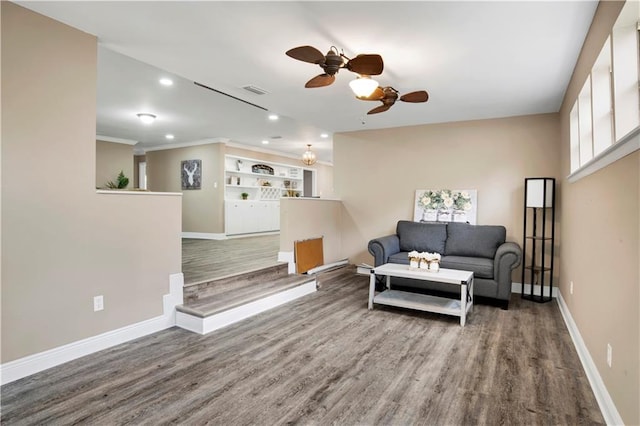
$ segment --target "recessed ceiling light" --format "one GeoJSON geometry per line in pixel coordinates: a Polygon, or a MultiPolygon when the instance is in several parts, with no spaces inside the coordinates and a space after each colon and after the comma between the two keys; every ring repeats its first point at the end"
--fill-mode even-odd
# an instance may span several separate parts
{"type": "Polygon", "coordinates": [[[322,138],[328,138],[329,135],[327,133],[323,133],[319,136],[322,138]]]}
{"type": "Polygon", "coordinates": [[[172,134],[166,134],[165,137],[167,139],[172,140],[174,139],[174,135],[172,134]]]}
{"type": "Polygon", "coordinates": [[[268,120],[274,121],[279,119],[277,118],[279,118],[277,114],[269,114],[268,118],[270,119],[268,120]]]}
{"type": "Polygon", "coordinates": [[[165,86],[171,86],[173,85],[173,81],[171,79],[167,78],[162,78],[159,80],[160,84],[161,84],[165,86]]]}
{"type": "Polygon", "coordinates": [[[137,116],[144,124],[150,124],[156,119],[156,115],[148,113],[138,113],[137,116]]]}
{"type": "Polygon", "coordinates": [[[262,144],[269,144],[269,141],[267,140],[262,140],[262,144]]]}

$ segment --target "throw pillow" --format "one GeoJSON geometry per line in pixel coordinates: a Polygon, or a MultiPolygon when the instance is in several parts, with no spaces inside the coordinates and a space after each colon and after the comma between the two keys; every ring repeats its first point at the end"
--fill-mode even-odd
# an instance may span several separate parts
{"type": "Polygon", "coordinates": [[[449,223],[447,227],[446,255],[480,257],[493,259],[498,248],[506,240],[506,229],[504,226],[484,225],[473,225],[461,223],[449,223]]]}
{"type": "Polygon", "coordinates": [[[434,252],[443,254],[445,249],[445,242],[447,237],[446,224],[440,223],[424,223],[408,221],[398,221],[396,232],[399,238],[400,251],[405,251],[434,252]]]}

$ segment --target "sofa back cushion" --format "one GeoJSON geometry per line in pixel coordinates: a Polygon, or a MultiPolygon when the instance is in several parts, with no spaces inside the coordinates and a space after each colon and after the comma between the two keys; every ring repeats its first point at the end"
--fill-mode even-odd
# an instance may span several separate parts
{"type": "Polygon", "coordinates": [[[399,242],[400,250],[409,252],[415,250],[419,252],[436,252],[444,255],[445,247],[445,242],[447,238],[446,224],[436,223],[424,223],[408,221],[399,221],[397,224],[396,233],[399,238],[399,242]]]}
{"type": "Polygon", "coordinates": [[[447,227],[447,236],[445,254],[455,256],[461,256],[480,257],[493,259],[499,246],[505,242],[506,236],[506,230],[504,226],[484,225],[473,225],[462,223],[449,223],[447,227]]]}

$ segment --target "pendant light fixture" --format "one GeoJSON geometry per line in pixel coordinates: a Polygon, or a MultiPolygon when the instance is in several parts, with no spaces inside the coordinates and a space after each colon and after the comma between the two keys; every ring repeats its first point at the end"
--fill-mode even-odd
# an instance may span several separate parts
{"type": "Polygon", "coordinates": [[[303,153],[302,158],[302,162],[306,165],[312,165],[316,163],[316,155],[311,149],[311,144],[307,144],[307,150],[303,153]]]}

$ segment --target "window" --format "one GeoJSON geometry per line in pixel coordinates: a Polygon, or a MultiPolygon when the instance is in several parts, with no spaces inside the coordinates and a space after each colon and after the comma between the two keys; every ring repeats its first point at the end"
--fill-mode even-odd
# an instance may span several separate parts
{"type": "Polygon", "coordinates": [[[611,66],[611,42],[609,37],[602,50],[593,67],[591,74],[591,90],[593,133],[593,156],[596,156],[613,144],[614,137],[613,132],[613,106],[612,89],[611,66]]]}
{"type": "Polygon", "coordinates": [[[639,78],[639,49],[640,1],[627,1],[622,10],[575,102],[569,117],[571,161],[571,174],[568,181],[572,182],[595,171],[640,148],[640,101],[639,78]]]}

